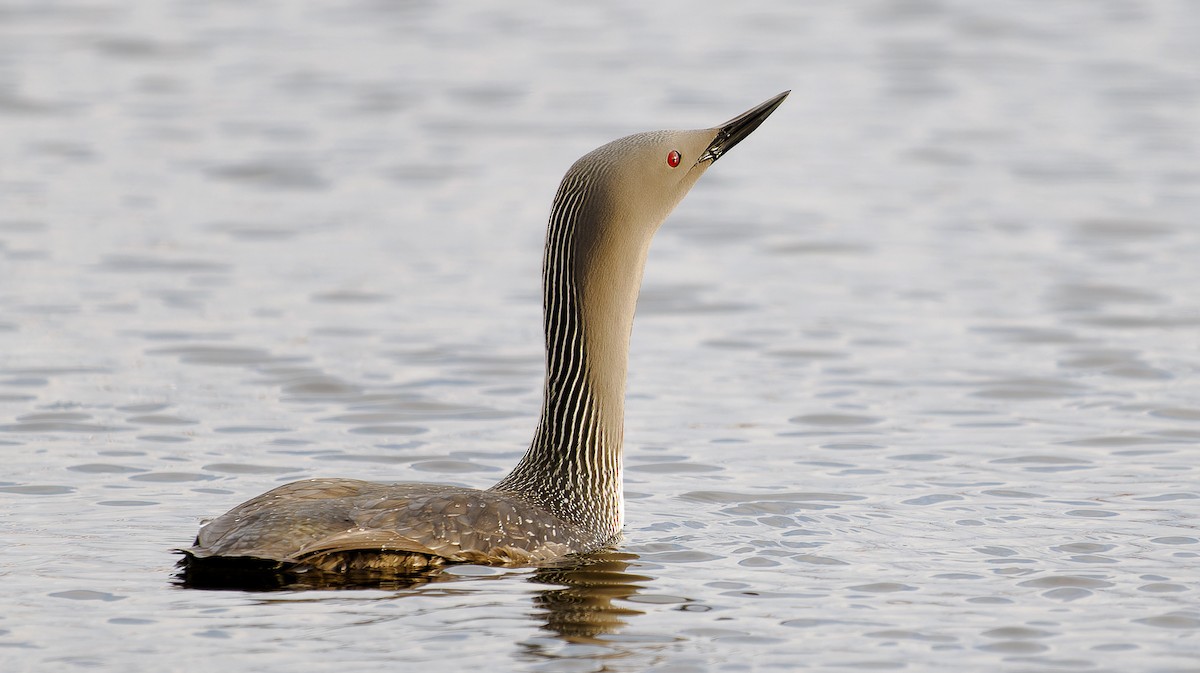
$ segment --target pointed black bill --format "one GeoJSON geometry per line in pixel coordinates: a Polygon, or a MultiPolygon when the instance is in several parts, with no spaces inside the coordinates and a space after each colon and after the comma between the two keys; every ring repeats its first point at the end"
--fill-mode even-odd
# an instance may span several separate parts
{"type": "Polygon", "coordinates": [[[701,156],[699,161],[715,161],[755,130],[784,100],[790,94],[790,90],[781,93],[750,110],[732,119],[721,126],[716,137],[701,156]]]}

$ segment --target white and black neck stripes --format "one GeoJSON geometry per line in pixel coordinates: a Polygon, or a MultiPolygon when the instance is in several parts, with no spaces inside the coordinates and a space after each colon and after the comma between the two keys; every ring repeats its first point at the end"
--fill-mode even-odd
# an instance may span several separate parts
{"type": "Polygon", "coordinates": [[[623,412],[622,399],[604,400],[593,379],[589,332],[584,318],[578,228],[598,225],[591,220],[602,206],[595,197],[594,183],[602,178],[598,171],[572,170],[564,179],[555,198],[546,239],[543,263],[543,322],[546,350],[546,375],[541,416],[531,446],[517,468],[491,490],[516,492],[558,517],[606,539],[617,535],[622,525],[621,453],[623,412]]]}

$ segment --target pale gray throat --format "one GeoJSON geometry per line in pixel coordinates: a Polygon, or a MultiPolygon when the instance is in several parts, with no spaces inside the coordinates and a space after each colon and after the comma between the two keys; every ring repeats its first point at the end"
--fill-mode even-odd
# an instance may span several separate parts
{"type": "MultiPolygon", "coordinates": [[[[620,362],[619,371],[594,371],[595,367],[610,368],[613,363],[594,355],[604,336],[588,326],[582,280],[588,260],[581,259],[580,228],[596,226],[593,220],[604,206],[592,183],[598,176],[585,170],[571,170],[564,179],[555,198],[548,229],[543,262],[544,326],[546,349],[546,376],[541,417],[530,447],[513,471],[490,490],[515,492],[563,520],[573,523],[603,541],[619,533],[622,523],[622,447],[625,362],[620,362]]],[[[608,349],[615,346],[621,356],[628,356],[628,327],[623,343],[602,345],[608,349]]],[[[640,284],[640,265],[632,281],[640,284]]]]}

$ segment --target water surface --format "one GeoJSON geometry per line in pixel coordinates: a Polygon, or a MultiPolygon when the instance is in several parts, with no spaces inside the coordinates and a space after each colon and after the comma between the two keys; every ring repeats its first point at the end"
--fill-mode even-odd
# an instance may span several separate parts
{"type": "Polygon", "coordinates": [[[555,671],[919,670],[1184,671],[1200,669],[1200,476],[1196,471],[1200,429],[1200,225],[1200,10],[1185,0],[1026,2],[700,3],[532,4],[500,9],[481,3],[95,2],[11,5],[0,13],[0,524],[0,666],[5,670],[321,670],[348,665],[555,671]],[[542,384],[538,274],[544,222],[559,176],[579,155],[619,135],[656,128],[712,126],[788,87],[795,93],[758,132],[710,171],[659,234],[648,265],[629,369],[626,543],[586,565],[535,570],[459,567],[435,582],[347,591],[190,591],[172,583],[173,548],[188,544],[201,520],[282,482],[319,475],[489,486],[516,461],[532,433],[542,384]]]}

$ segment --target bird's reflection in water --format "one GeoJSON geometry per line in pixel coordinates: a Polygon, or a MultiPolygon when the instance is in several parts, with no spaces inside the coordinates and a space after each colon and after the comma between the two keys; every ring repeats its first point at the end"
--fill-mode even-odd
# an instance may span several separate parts
{"type": "MultiPolygon", "coordinates": [[[[638,610],[613,603],[633,596],[650,577],[626,572],[637,558],[636,554],[608,549],[595,552],[572,556],[552,566],[543,567],[526,576],[529,582],[547,587],[534,593],[533,602],[537,609],[536,616],[544,621],[543,629],[554,634],[557,641],[571,645],[604,644],[600,637],[616,632],[624,626],[628,617],[643,613],[638,610]]],[[[242,559],[225,559],[220,562],[183,566],[176,577],[178,586],[191,589],[248,591],[255,592],[319,590],[373,589],[398,592],[395,597],[416,595],[407,591],[430,583],[469,581],[472,577],[452,570],[464,566],[451,566],[422,574],[390,575],[379,573],[330,573],[300,570],[276,563],[242,559]]],[[[531,642],[522,645],[535,655],[552,656],[541,643],[531,642]]]]}
{"type": "MultiPolygon", "coordinates": [[[[642,612],[614,604],[614,600],[629,598],[639,590],[639,584],[652,578],[626,572],[637,554],[607,549],[591,553],[572,556],[554,565],[538,568],[528,578],[528,582],[549,587],[536,593],[533,600],[545,621],[545,628],[570,642],[584,642],[615,631],[625,623],[625,618],[642,612]]],[[[455,566],[419,574],[396,575],[377,572],[331,573],[299,569],[278,563],[241,558],[208,559],[206,563],[182,566],[175,578],[179,586],[191,589],[248,591],[253,592],[356,589],[406,590],[436,582],[464,581],[468,577],[458,573],[445,571],[455,566]]]]}
{"type": "Polygon", "coordinates": [[[601,550],[589,554],[573,557],[567,564],[538,569],[528,581],[554,587],[539,592],[534,599],[535,606],[543,610],[546,628],[568,642],[593,642],[597,637],[612,633],[624,626],[627,617],[643,613],[634,609],[614,604],[615,600],[627,599],[640,589],[638,583],[648,581],[652,578],[627,572],[630,564],[638,558],[636,554],[611,550],[601,550]]]}

